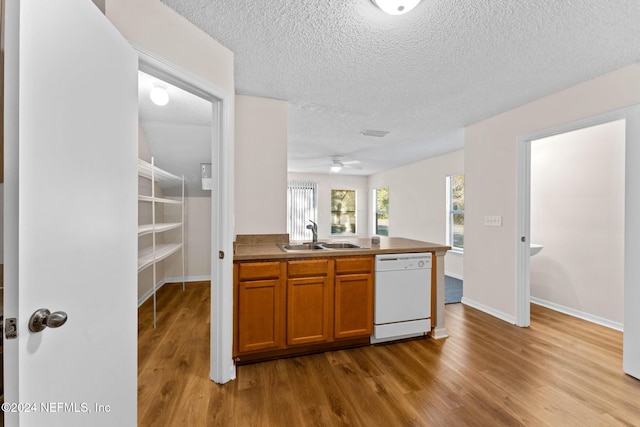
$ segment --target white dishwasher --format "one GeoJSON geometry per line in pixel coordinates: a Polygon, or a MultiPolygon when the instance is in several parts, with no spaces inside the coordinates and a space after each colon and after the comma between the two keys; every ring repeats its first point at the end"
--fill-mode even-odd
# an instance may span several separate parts
{"type": "Polygon", "coordinates": [[[370,343],[375,343],[423,335],[431,329],[430,319],[431,315],[431,281],[432,259],[431,253],[408,253],[404,254],[384,254],[376,256],[375,271],[374,331],[370,343]]]}

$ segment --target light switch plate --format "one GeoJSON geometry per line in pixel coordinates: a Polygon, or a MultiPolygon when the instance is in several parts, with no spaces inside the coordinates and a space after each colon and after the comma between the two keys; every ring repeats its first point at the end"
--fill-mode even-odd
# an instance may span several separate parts
{"type": "Polygon", "coordinates": [[[484,219],[484,225],[487,226],[501,227],[502,225],[502,218],[501,216],[497,216],[493,215],[495,216],[485,216],[484,219]]]}

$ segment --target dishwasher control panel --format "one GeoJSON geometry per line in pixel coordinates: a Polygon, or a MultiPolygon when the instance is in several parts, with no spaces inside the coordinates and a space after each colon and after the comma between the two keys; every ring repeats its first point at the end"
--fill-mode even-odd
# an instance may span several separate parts
{"type": "Polygon", "coordinates": [[[376,263],[375,270],[378,271],[413,270],[418,269],[431,269],[432,265],[432,253],[408,253],[406,254],[382,254],[376,256],[376,263]]]}

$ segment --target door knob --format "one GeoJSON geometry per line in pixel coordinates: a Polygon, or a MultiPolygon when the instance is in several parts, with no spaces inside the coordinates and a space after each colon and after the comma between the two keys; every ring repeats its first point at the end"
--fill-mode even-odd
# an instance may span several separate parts
{"type": "Polygon", "coordinates": [[[43,308],[33,313],[30,319],[29,324],[29,330],[32,332],[39,332],[43,330],[47,327],[53,328],[57,328],[65,324],[67,320],[67,315],[64,311],[59,311],[52,313],[47,309],[43,308]]]}

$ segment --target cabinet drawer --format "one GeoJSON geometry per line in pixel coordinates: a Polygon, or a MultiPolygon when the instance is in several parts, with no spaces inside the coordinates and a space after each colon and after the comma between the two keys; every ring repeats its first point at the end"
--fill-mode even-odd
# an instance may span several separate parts
{"type": "Polygon", "coordinates": [[[280,262],[256,262],[252,263],[240,263],[238,277],[240,281],[270,279],[277,279],[280,275],[280,262]]]}
{"type": "Polygon", "coordinates": [[[288,264],[288,277],[304,277],[323,276],[328,274],[329,268],[329,259],[320,259],[318,260],[311,260],[289,261],[288,264]]]}
{"type": "Polygon", "coordinates": [[[335,275],[343,274],[364,273],[371,273],[373,270],[373,257],[369,257],[365,256],[366,257],[340,258],[336,258],[335,275]]]}

